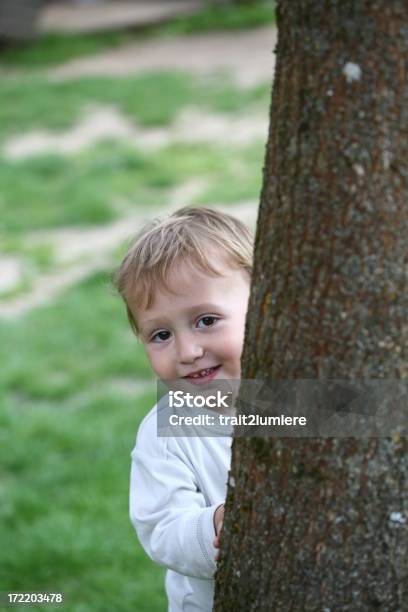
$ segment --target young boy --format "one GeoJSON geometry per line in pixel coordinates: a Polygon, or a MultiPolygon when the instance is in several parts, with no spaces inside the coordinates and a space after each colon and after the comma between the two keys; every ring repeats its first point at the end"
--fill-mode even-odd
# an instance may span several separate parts
{"type": "MultiPolygon", "coordinates": [[[[231,216],[205,208],[183,208],[163,221],[155,220],[140,232],[116,273],[115,284],[125,302],[131,327],[143,343],[151,365],[157,377],[162,380],[185,379],[196,385],[215,379],[236,379],[240,377],[240,359],[242,351],[252,263],[252,237],[245,225],[231,216]]],[[[169,603],[169,612],[212,611],[216,563],[230,461],[231,436],[186,437],[157,437],[157,405],[147,415],[140,425],[132,458],[130,490],[130,517],[143,547],[151,559],[168,568],[165,585],[169,603]]]]}

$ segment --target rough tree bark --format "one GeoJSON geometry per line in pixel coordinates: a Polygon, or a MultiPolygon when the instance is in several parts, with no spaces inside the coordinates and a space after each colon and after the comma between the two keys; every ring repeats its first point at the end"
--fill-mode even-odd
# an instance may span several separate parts
{"type": "MultiPolygon", "coordinates": [[[[408,256],[408,3],[404,0],[280,0],[277,10],[279,34],[270,126],[256,238],[255,265],[243,359],[243,378],[301,379],[407,378],[408,314],[407,270],[408,256]]],[[[392,612],[408,610],[408,536],[407,439],[396,436],[376,439],[235,439],[214,605],[215,611],[371,611],[392,612]]]]}

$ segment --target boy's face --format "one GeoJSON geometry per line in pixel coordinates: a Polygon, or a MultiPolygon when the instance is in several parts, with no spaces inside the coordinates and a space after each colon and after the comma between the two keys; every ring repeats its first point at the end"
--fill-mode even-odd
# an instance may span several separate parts
{"type": "Polygon", "coordinates": [[[243,271],[222,267],[222,276],[212,277],[198,271],[192,272],[191,268],[182,263],[177,269],[171,272],[168,283],[174,293],[169,293],[158,288],[155,292],[152,306],[148,309],[133,311],[151,365],[158,378],[165,380],[185,378],[196,384],[204,383],[214,379],[232,379],[240,377],[240,361],[243,345],[246,314],[250,289],[248,274],[243,271]]]}

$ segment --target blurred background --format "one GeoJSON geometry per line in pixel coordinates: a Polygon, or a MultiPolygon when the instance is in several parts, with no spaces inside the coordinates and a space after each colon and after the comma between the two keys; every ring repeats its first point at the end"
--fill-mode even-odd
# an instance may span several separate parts
{"type": "Polygon", "coordinates": [[[142,349],[128,327],[124,307],[110,287],[110,274],[120,261],[129,239],[147,219],[190,204],[212,206],[229,211],[255,227],[267,130],[276,36],[273,0],[148,0],[144,1],[60,0],[0,0],[0,490],[0,591],[50,590],[66,593],[69,611],[165,611],[164,571],[151,562],[140,547],[128,517],[129,460],[139,422],[155,402],[155,384],[142,349]]]}

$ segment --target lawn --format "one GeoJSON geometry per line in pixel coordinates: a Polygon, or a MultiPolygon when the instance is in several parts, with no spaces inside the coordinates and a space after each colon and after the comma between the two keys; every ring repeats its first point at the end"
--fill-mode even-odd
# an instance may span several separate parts
{"type": "Polygon", "coordinates": [[[117,299],[108,289],[108,276],[99,273],[72,288],[51,304],[33,311],[21,321],[0,325],[0,351],[2,367],[0,374],[0,466],[3,503],[0,508],[1,540],[0,565],[1,589],[14,591],[52,589],[64,592],[71,602],[71,610],[163,610],[165,605],[161,569],[150,563],[141,549],[128,519],[128,483],[130,456],[138,424],[155,401],[155,388],[143,350],[127,329],[123,309],[117,299]],[[147,592],[149,596],[149,607],[145,608],[147,592]]]}
{"type": "Polygon", "coordinates": [[[184,107],[194,107],[215,112],[234,113],[253,111],[263,112],[269,101],[270,85],[266,84],[242,90],[225,79],[216,78],[194,79],[191,75],[180,72],[159,72],[152,74],[145,74],[126,78],[100,77],[72,79],[68,81],[54,82],[38,76],[10,76],[0,81],[0,142],[10,136],[39,128],[57,130],[69,128],[87,112],[91,112],[95,106],[113,106],[138,125],[146,127],[169,126],[184,107]]]}
{"type": "Polygon", "coordinates": [[[257,199],[260,187],[263,150],[263,143],[259,142],[236,149],[227,145],[197,144],[173,144],[153,153],[140,150],[120,142],[102,142],[99,146],[87,149],[74,156],[42,155],[18,162],[4,161],[0,168],[0,183],[2,187],[0,198],[1,230],[7,235],[21,235],[23,231],[106,223],[118,217],[118,201],[121,214],[159,209],[165,204],[170,191],[178,185],[195,178],[208,185],[193,203],[198,204],[238,202],[242,200],[257,199]]]}
{"type": "MultiPolygon", "coordinates": [[[[0,318],[0,487],[3,502],[0,506],[0,591],[49,590],[65,592],[68,610],[75,612],[123,611],[156,612],[165,611],[164,570],[150,561],[141,548],[128,518],[128,489],[130,456],[139,422],[155,402],[155,384],[143,350],[130,331],[122,304],[110,287],[110,276],[126,247],[119,245],[108,253],[112,264],[91,273],[20,315],[0,318]]],[[[179,188],[198,181],[202,187],[189,198],[194,205],[234,204],[259,200],[266,135],[241,144],[230,142],[189,142],[176,139],[154,150],[122,138],[105,139],[69,154],[47,152],[14,159],[7,155],[5,147],[11,138],[26,136],[37,130],[51,134],[71,129],[97,107],[111,107],[138,129],[171,129],[182,112],[189,109],[220,115],[227,119],[267,117],[271,83],[241,90],[231,81],[217,77],[195,78],[184,73],[166,72],[118,78],[103,77],[56,82],[49,81],[41,70],[49,65],[135,40],[135,32],[89,37],[49,37],[23,49],[7,49],[1,62],[12,70],[1,75],[0,94],[0,260],[13,257],[22,265],[22,277],[14,289],[0,290],[0,306],[27,299],[44,275],[58,276],[66,270],[58,259],[58,244],[46,238],[58,230],[108,227],[112,222],[138,214],[146,217],[160,212],[179,188]],[[45,237],[33,242],[39,231],[45,237]]],[[[218,27],[238,27],[264,24],[271,3],[257,2],[238,11],[224,8],[217,21],[213,8],[174,25],[145,31],[141,36],[170,36],[218,27]]]]}

